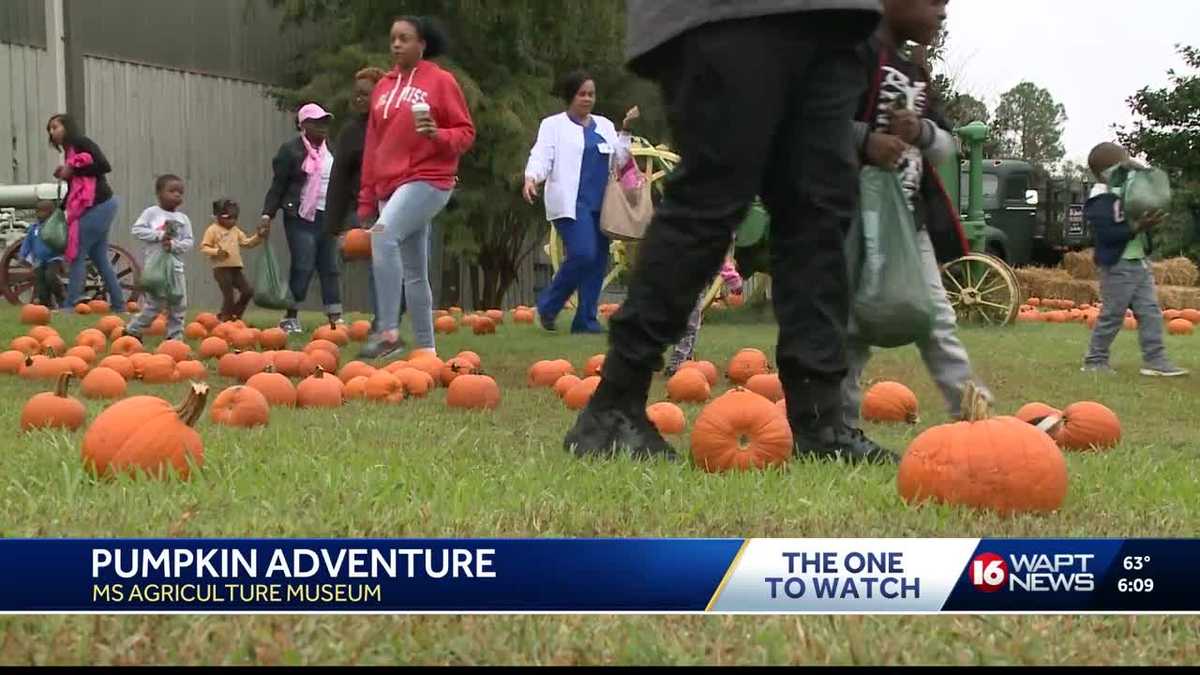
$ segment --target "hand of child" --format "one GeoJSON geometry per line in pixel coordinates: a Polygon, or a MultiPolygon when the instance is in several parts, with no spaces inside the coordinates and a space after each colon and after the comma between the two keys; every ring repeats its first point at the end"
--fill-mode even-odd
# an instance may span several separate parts
{"type": "Polygon", "coordinates": [[[884,133],[871,133],[868,137],[866,145],[866,154],[868,161],[871,165],[886,169],[895,169],[902,155],[908,146],[902,139],[895,135],[884,133]]]}
{"type": "Polygon", "coordinates": [[[1156,210],[1145,214],[1137,221],[1136,225],[1138,231],[1148,231],[1153,229],[1163,222],[1167,214],[1161,210],[1156,210]]]}
{"type": "Polygon", "coordinates": [[[172,239],[168,236],[164,236],[162,240],[161,239],[162,246],[165,251],[171,251],[172,239]]]}
{"type": "Polygon", "coordinates": [[[893,111],[891,115],[889,131],[911,145],[915,145],[919,141],[922,128],[922,119],[914,110],[902,109],[893,111]]]}
{"type": "Polygon", "coordinates": [[[229,257],[229,252],[224,249],[219,249],[214,257],[218,260],[223,260],[229,257]]]}

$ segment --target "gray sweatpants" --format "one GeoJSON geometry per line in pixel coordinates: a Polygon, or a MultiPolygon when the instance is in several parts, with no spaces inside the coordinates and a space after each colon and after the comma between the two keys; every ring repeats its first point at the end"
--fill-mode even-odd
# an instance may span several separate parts
{"type": "Polygon", "coordinates": [[[1149,261],[1142,260],[1122,260],[1110,267],[1100,267],[1100,293],[1103,306],[1092,333],[1088,352],[1085,357],[1085,365],[1108,365],[1111,345],[1123,326],[1127,310],[1131,308],[1138,323],[1139,340],[1144,363],[1151,367],[1164,367],[1168,365],[1163,334],[1163,318],[1149,261]]]}
{"type": "MultiPolygon", "coordinates": [[[[941,270],[927,232],[921,229],[917,234],[917,241],[922,261],[922,270],[932,296],[934,307],[934,321],[931,335],[916,343],[927,369],[941,391],[950,415],[954,418],[960,417],[962,399],[966,386],[973,378],[968,355],[956,332],[956,314],[947,296],[941,280],[941,270]]],[[[848,363],[849,369],[842,385],[844,418],[847,426],[858,427],[862,395],[861,378],[871,354],[871,346],[851,338],[847,342],[848,363]]],[[[980,385],[981,393],[991,401],[991,393],[980,385]]]]}
{"type": "MultiPolygon", "coordinates": [[[[141,337],[157,316],[165,310],[167,314],[166,339],[184,339],[184,329],[187,306],[186,281],[181,285],[185,290],[182,298],[178,304],[174,305],[167,304],[167,299],[154,297],[145,293],[141,298],[142,310],[131,322],[125,331],[141,337]]],[[[183,273],[175,272],[182,277],[183,273]]]]}

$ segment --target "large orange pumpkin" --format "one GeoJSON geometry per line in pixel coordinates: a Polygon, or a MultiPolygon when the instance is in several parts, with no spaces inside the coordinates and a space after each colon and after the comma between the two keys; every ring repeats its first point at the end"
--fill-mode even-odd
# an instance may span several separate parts
{"type": "Polygon", "coordinates": [[[67,394],[68,384],[72,374],[63,372],[59,377],[54,391],[37,394],[30,398],[23,407],[20,418],[20,424],[23,431],[44,428],[54,428],[74,430],[82,426],[86,417],[86,410],[81,402],[67,394]]]}
{"type": "Polygon", "coordinates": [[[271,406],[294,406],[296,402],[296,388],[287,377],[275,371],[274,366],[268,366],[263,372],[254,375],[246,382],[246,386],[253,388],[259,391],[271,406]]]}
{"type": "Polygon", "coordinates": [[[27,356],[25,353],[15,350],[8,350],[0,354],[0,373],[12,375],[19,374],[25,363],[27,356]]]}
{"type": "Polygon", "coordinates": [[[340,357],[340,349],[337,344],[329,340],[321,338],[316,338],[309,342],[302,350],[306,353],[310,353],[316,350],[324,350],[336,356],[340,357]]]}
{"type": "Polygon", "coordinates": [[[114,339],[108,351],[112,354],[118,354],[128,356],[135,353],[139,353],[143,351],[143,346],[141,341],[131,336],[124,336],[114,339]]]}
{"type": "Polygon", "coordinates": [[[350,261],[372,259],[371,234],[369,230],[360,228],[353,228],[346,231],[341,244],[341,251],[345,260],[350,261]]]}
{"type": "Polygon", "coordinates": [[[449,386],[450,383],[459,376],[473,373],[477,368],[467,359],[459,357],[453,357],[445,362],[439,374],[439,380],[443,386],[449,386]]]}
{"type": "Polygon", "coordinates": [[[49,335],[42,339],[40,345],[42,353],[48,355],[52,356],[65,354],[67,349],[65,341],[58,334],[49,335]]]}
{"type": "Polygon", "coordinates": [[[66,356],[73,356],[81,359],[89,365],[95,361],[96,357],[96,352],[92,347],[85,345],[80,345],[67,349],[66,356]]]}
{"type": "Polygon", "coordinates": [[[374,367],[361,361],[356,360],[345,364],[337,373],[338,377],[345,383],[358,376],[369,376],[378,370],[374,367]]]}
{"type": "Polygon", "coordinates": [[[365,386],[369,378],[361,375],[351,379],[351,380],[345,384],[344,392],[344,396],[347,401],[363,399],[365,396],[365,386]]]}
{"type": "Polygon", "coordinates": [[[560,359],[558,360],[542,360],[534,363],[527,372],[527,384],[531,387],[552,387],[563,375],[574,374],[574,367],[566,360],[560,359]]]}
{"type": "Polygon", "coordinates": [[[237,379],[244,383],[251,377],[256,374],[263,372],[270,362],[264,354],[252,351],[244,351],[237,356],[235,363],[235,375],[237,379]]]}
{"type": "Polygon", "coordinates": [[[248,428],[267,425],[269,421],[269,405],[267,399],[255,388],[239,385],[235,385],[220,392],[213,402],[210,411],[210,418],[214,423],[231,427],[248,428]]]}
{"type": "Polygon", "coordinates": [[[133,364],[129,357],[114,354],[106,357],[100,361],[97,368],[105,368],[110,369],[116,372],[127,381],[134,379],[137,375],[133,364]]]}
{"type": "Polygon", "coordinates": [[[400,403],[405,397],[405,387],[400,378],[386,371],[377,371],[369,376],[364,389],[364,396],[366,400],[383,403],[400,403]]]}
{"type": "Polygon", "coordinates": [[[287,333],[278,327],[274,327],[261,331],[258,335],[258,343],[263,350],[283,350],[287,348],[288,338],[287,333]]]}
{"type": "Polygon", "coordinates": [[[1097,402],[1091,401],[1072,403],[1062,411],[1062,423],[1054,438],[1060,447],[1070,450],[1101,450],[1110,448],[1119,443],[1122,433],[1120,421],[1115,413],[1109,408],[1097,402]]]}
{"type": "Polygon", "coordinates": [[[33,304],[27,304],[22,306],[20,314],[20,319],[21,323],[29,325],[44,325],[50,323],[51,317],[51,313],[49,308],[43,305],[33,304]]]}
{"type": "Polygon", "coordinates": [[[58,360],[38,354],[27,356],[19,375],[22,379],[31,380],[38,380],[55,379],[66,370],[58,360]]]}
{"type": "Polygon", "coordinates": [[[337,355],[322,349],[315,349],[303,355],[300,361],[299,370],[302,374],[311,374],[313,368],[319,366],[329,373],[334,374],[338,371],[339,363],[337,355]],[[307,373],[303,373],[306,366],[310,368],[307,373]]]}
{"type": "Polygon", "coordinates": [[[1168,323],[1168,332],[1172,335],[1191,335],[1194,331],[1194,325],[1185,319],[1180,318],[1172,320],[1168,323]]]}
{"type": "Polygon", "coordinates": [[[708,472],[756,469],[787,463],[793,452],[793,436],[786,418],[779,415],[773,403],[758,394],[739,387],[725,393],[706,406],[694,423],[691,438],[692,457],[697,466],[708,472]]]}
{"type": "Polygon", "coordinates": [[[479,317],[472,323],[472,329],[474,334],[479,335],[494,334],[496,331],[496,323],[490,318],[485,316],[483,317],[479,317]]]}
{"type": "Polygon", "coordinates": [[[766,398],[772,402],[776,402],[784,399],[784,393],[782,384],[779,375],[774,373],[767,373],[753,376],[747,382],[745,386],[748,390],[752,391],[766,398]]]}
{"type": "Polygon", "coordinates": [[[719,378],[719,372],[714,363],[702,359],[701,361],[686,361],[679,366],[679,370],[690,368],[694,368],[700,370],[704,375],[712,387],[717,385],[719,378]]]}
{"type": "Polygon", "coordinates": [[[80,392],[85,398],[94,399],[120,399],[126,394],[127,384],[125,377],[117,371],[111,368],[99,366],[88,373],[81,383],[80,392]]]}
{"type": "Polygon", "coordinates": [[[318,367],[314,373],[301,382],[297,388],[297,405],[302,408],[321,407],[340,407],[343,403],[343,393],[344,385],[336,376],[327,374],[322,368],[318,367]]]}
{"type": "Polygon", "coordinates": [[[218,326],[221,322],[218,316],[212,313],[206,312],[200,312],[195,318],[195,322],[201,324],[206,330],[210,332],[218,326]]]}
{"type": "Polygon", "coordinates": [[[513,312],[513,321],[517,324],[530,324],[534,323],[534,312],[529,309],[518,309],[513,312]]]}
{"type": "Polygon", "coordinates": [[[422,398],[426,396],[435,386],[435,380],[429,373],[415,368],[406,368],[393,375],[400,380],[407,396],[422,398]]]}
{"type": "Polygon", "coordinates": [[[176,361],[168,354],[156,354],[146,358],[140,370],[140,379],[144,382],[150,384],[165,384],[177,381],[176,374],[176,361]]]}
{"type": "Polygon", "coordinates": [[[504,323],[504,312],[499,309],[491,309],[486,311],[486,317],[490,319],[498,326],[504,323]]]}
{"type": "Polygon", "coordinates": [[[187,400],[177,408],[161,398],[149,396],[136,396],[117,402],[98,415],[84,435],[81,455],[86,468],[102,476],[123,473],[135,474],[140,471],[154,477],[166,477],[172,469],[179,477],[186,480],[193,465],[198,468],[203,464],[203,440],[192,427],[202,414],[208,392],[207,384],[192,384],[187,400]]]}
{"type": "Polygon", "coordinates": [[[1180,318],[1188,321],[1195,325],[1200,323],[1200,310],[1189,308],[1180,311],[1180,318]]]}
{"type": "Polygon", "coordinates": [[[304,360],[309,357],[302,352],[287,350],[275,352],[273,360],[273,364],[276,370],[281,374],[288,377],[306,377],[311,374],[315,368],[315,364],[309,359],[311,366],[309,372],[302,374],[302,367],[304,360]]]}
{"type": "Polygon", "coordinates": [[[365,342],[369,337],[371,329],[371,322],[364,320],[360,320],[352,323],[349,329],[349,336],[352,341],[359,342],[365,342]]]}
{"type": "Polygon", "coordinates": [[[669,379],[666,386],[668,396],[673,402],[703,403],[709,400],[711,393],[711,388],[703,373],[696,369],[686,369],[679,371],[669,379]]]}
{"type": "Polygon", "coordinates": [[[40,354],[41,348],[40,342],[36,339],[30,336],[19,336],[11,340],[9,345],[10,349],[21,352],[26,355],[40,354]]]}
{"type": "Polygon", "coordinates": [[[569,389],[563,399],[564,403],[569,409],[576,410],[582,410],[588,403],[601,382],[600,376],[593,376],[584,379],[569,389]]]}
{"type": "Polygon", "coordinates": [[[258,341],[260,334],[256,332],[251,328],[233,330],[228,333],[230,344],[235,348],[245,350],[249,350],[253,349],[258,345],[258,341]]]}
{"type": "Polygon", "coordinates": [[[97,353],[107,350],[107,338],[104,332],[95,328],[83,329],[76,337],[75,342],[75,346],[87,346],[93,349],[97,353]]]}
{"type": "Polygon", "coordinates": [[[737,385],[744,385],[749,379],[755,375],[768,372],[769,367],[766,355],[760,350],[752,348],[741,349],[730,361],[727,370],[727,374],[730,380],[737,385]]]}
{"type": "Polygon", "coordinates": [[[686,427],[686,418],[684,412],[675,404],[668,402],[659,402],[649,406],[646,411],[647,416],[661,434],[665,436],[682,434],[686,427]]]}
{"type": "Polygon", "coordinates": [[[348,331],[342,326],[331,321],[326,325],[319,326],[314,332],[314,339],[326,340],[340,347],[349,344],[350,338],[348,331]]]}
{"type": "Polygon", "coordinates": [[[166,334],[166,320],[164,316],[159,315],[152,321],[150,326],[145,331],[145,335],[150,336],[161,336],[166,334]]]}
{"type": "Polygon", "coordinates": [[[444,366],[444,362],[431,352],[418,353],[414,358],[408,361],[409,366],[426,373],[436,381],[440,381],[441,373],[444,366]]]}
{"type": "Polygon", "coordinates": [[[581,378],[573,374],[562,375],[554,384],[553,388],[557,396],[562,400],[568,391],[577,384],[581,382],[581,378]]]}
{"type": "Polygon", "coordinates": [[[100,332],[106,337],[116,328],[125,326],[121,317],[114,315],[108,315],[100,318],[93,327],[100,332]]]}
{"type": "Polygon", "coordinates": [[[90,365],[83,359],[78,356],[68,354],[60,359],[56,359],[62,366],[66,370],[71,372],[77,377],[82,378],[90,369],[90,365]]]}
{"type": "Polygon", "coordinates": [[[187,339],[198,340],[202,340],[208,337],[208,329],[198,322],[192,322],[185,325],[184,334],[187,339]]]}
{"type": "Polygon", "coordinates": [[[434,328],[437,333],[444,334],[451,334],[457,331],[458,323],[454,317],[448,316],[443,316],[435,320],[434,324],[434,328]]]}
{"type": "Polygon", "coordinates": [[[459,352],[456,356],[456,358],[461,358],[466,359],[476,368],[480,368],[482,364],[480,356],[474,351],[465,350],[459,352]]]}
{"type": "Polygon", "coordinates": [[[202,340],[199,350],[199,356],[203,359],[208,359],[219,358],[229,353],[229,346],[227,342],[221,338],[217,337],[209,337],[202,340]]]}
{"type": "Polygon", "coordinates": [[[499,388],[494,379],[489,376],[481,374],[471,374],[458,377],[453,380],[447,389],[446,402],[447,406],[455,408],[474,409],[495,409],[500,404],[501,396],[499,388]]]}
{"type": "Polygon", "coordinates": [[[919,410],[916,396],[909,388],[898,382],[885,381],[874,384],[863,395],[861,406],[862,419],[873,422],[894,422],[914,424],[919,420],[919,410]]]}
{"type": "Polygon", "coordinates": [[[156,354],[165,354],[170,356],[177,362],[193,359],[193,354],[189,345],[185,342],[177,340],[164,340],[156,350],[156,354]]]}
{"type": "Polygon", "coordinates": [[[204,381],[207,377],[207,370],[205,366],[202,362],[194,360],[187,360],[176,363],[176,381],[204,381]]]}
{"type": "Polygon", "coordinates": [[[897,479],[898,492],[904,501],[911,504],[932,501],[994,511],[1003,514],[1022,512],[1050,512],[1060,508],[1067,493],[1068,479],[1065,459],[1050,437],[1034,427],[1014,417],[988,417],[988,402],[972,383],[968,385],[964,400],[965,420],[929,428],[912,441],[900,463],[897,479]]]}

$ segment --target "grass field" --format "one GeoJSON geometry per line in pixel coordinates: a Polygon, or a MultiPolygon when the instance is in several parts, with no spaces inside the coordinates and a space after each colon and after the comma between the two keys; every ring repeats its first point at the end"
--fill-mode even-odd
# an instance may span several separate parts
{"type": "MultiPolygon", "coordinates": [[[[794,462],[784,471],[708,476],[687,464],[686,438],[675,439],[679,462],[579,461],[562,451],[562,438],[574,417],[549,390],[527,390],[524,371],[538,358],[569,358],[579,369],[588,356],[606,350],[604,336],[549,335],[531,326],[504,325],[495,337],[460,333],[439,339],[443,358],[464,349],[476,350],[502,387],[503,403],[493,414],[447,410],[443,391],[393,407],[354,402],[335,412],[273,410],[270,426],[253,432],[218,428],[205,417],[198,426],[205,441],[205,469],[189,482],[95,482],[79,465],[80,433],[17,433],[20,408],[32,393],[49,387],[10,376],[0,380],[0,536],[343,537],[595,536],[936,537],[1014,536],[1195,537],[1200,526],[1200,478],[1195,425],[1200,376],[1172,381],[1141,379],[1135,335],[1122,334],[1114,352],[1115,377],[1079,373],[1088,331],[1077,325],[1030,325],[962,330],[979,375],[996,393],[998,412],[1009,413],[1032,399],[1062,405],[1087,398],[1105,402],[1122,416],[1125,440],[1111,453],[1069,456],[1070,491],[1064,508],[1054,516],[1005,518],[946,507],[906,508],[895,492],[895,468],[794,462]]],[[[390,617],[54,616],[0,618],[0,664],[386,664],[851,664],[1200,663],[1200,617],[390,617]]],[[[901,451],[922,428],[945,421],[941,402],[913,348],[880,353],[867,377],[897,379],[912,387],[923,405],[920,427],[870,427],[874,438],[901,451]]],[[[697,356],[723,365],[738,348],[756,345],[772,355],[776,329],[769,318],[743,315],[712,320],[702,332],[697,356]]],[[[1170,354],[1181,365],[1200,373],[1200,337],[1168,337],[1170,354]]],[[[54,325],[69,343],[92,318],[55,316],[54,325]]],[[[0,312],[0,341],[24,333],[15,308],[0,312]]],[[[186,385],[146,386],[134,383],[129,394],[148,392],[179,401],[186,385]]],[[[273,317],[259,313],[250,322],[266,327],[273,317]]],[[[226,385],[213,371],[209,379],[217,390],[226,385]]],[[[343,350],[343,364],[357,351],[354,345],[343,350]]],[[[665,395],[660,377],[651,400],[665,395]]],[[[684,407],[692,420],[700,408],[684,407]]],[[[91,416],[104,406],[88,403],[91,416]]]]}

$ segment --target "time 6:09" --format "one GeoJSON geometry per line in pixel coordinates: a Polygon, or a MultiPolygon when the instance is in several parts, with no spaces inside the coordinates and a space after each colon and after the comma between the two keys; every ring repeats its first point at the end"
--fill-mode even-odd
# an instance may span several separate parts
{"type": "Polygon", "coordinates": [[[1117,585],[1118,591],[1123,593],[1128,592],[1152,592],[1154,589],[1154,583],[1153,579],[1146,578],[1130,579],[1123,578],[1118,580],[1117,585]]]}

